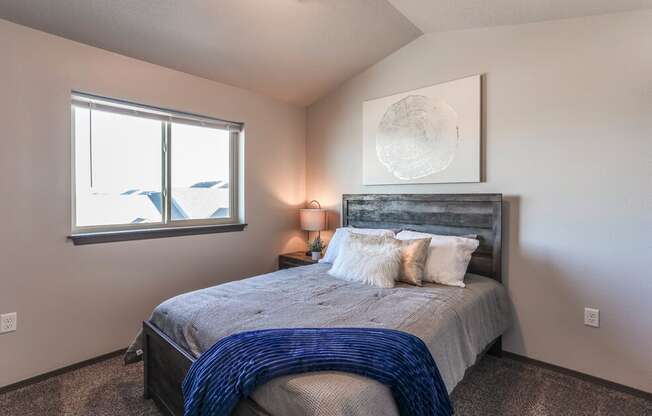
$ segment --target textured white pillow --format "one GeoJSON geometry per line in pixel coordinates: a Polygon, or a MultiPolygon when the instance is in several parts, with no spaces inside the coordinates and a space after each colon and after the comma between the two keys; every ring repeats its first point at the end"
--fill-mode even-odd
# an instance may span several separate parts
{"type": "Polygon", "coordinates": [[[430,249],[424,275],[423,281],[429,282],[433,282],[452,286],[465,287],[464,281],[464,277],[473,252],[478,248],[479,240],[453,236],[447,236],[416,232],[412,231],[402,231],[395,237],[400,240],[407,240],[431,237],[430,249]]]}
{"type": "Polygon", "coordinates": [[[383,288],[393,288],[399,275],[401,264],[401,242],[392,237],[386,236],[365,235],[354,233],[348,233],[343,240],[340,252],[328,273],[335,277],[346,280],[359,282],[383,288]]]}
{"type": "Polygon", "coordinates": [[[333,263],[339,254],[342,242],[344,238],[348,233],[353,232],[358,234],[388,236],[394,237],[395,235],[392,230],[382,229],[371,229],[347,227],[341,227],[336,230],[329,243],[324,257],[318,262],[323,263],[333,263]]]}

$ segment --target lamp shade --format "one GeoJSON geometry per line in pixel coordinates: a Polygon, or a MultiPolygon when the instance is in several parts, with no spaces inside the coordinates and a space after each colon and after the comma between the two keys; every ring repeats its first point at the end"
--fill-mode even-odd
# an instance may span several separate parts
{"type": "Polygon", "coordinates": [[[319,208],[305,208],[300,210],[300,215],[301,229],[307,231],[319,231],[327,229],[327,210],[319,208]]]}

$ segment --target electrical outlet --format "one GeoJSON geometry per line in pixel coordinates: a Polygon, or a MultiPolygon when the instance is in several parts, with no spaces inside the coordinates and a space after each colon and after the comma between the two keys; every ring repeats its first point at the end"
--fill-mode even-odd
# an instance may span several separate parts
{"type": "Polygon", "coordinates": [[[599,309],[591,308],[586,307],[584,310],[584,324],[588,326],[595,327],[599,327],[599,309]]]}
{"type": "Polygon", "coordinates": [[[0,315],[0,333],[4,333],[9,332],[16,331],[17,327],[17,314],[18,313],[14,312],[0,315]]]}

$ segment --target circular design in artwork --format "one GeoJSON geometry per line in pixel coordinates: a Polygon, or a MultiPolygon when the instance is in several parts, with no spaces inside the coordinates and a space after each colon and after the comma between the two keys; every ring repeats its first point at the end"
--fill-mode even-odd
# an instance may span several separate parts
{"type": "Polygon", "coordinates": [[[396,177],[403,180],[409,180],[418,179],[447,169],[454,160],[459,141],[458,115],[452,107],[442,100],[419,95],[410,95],[392,104],[387,110],[380,121],[376,134],[376,150],[379,161],[396,177]]]}

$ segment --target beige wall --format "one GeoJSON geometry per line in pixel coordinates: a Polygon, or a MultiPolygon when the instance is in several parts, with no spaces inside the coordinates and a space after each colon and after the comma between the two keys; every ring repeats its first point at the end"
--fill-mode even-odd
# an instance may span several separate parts
{"type": "Polygon", "coordinates": [[[307,199],[318,199],[337,211],[342,193],[410,193],[501,192],[507,197],[505,279],[515,308],[515,324],[504,340],[506,350],[652,392],[652,201],[652,11],[553,22],[426,35],[416,40],[347,83],[308,109],[307,199]],[[462,77],[473,74],[485,74],[484,99],[486,182],[479,184],[401,186],[362,186],[362,101],[462,77]],[[583,306],[601,308],[601,326],[598,330],[583,325],[583,306]]]}
{"type": "Polygon", "coordinates": [[[0,386],[125,347],[156,303],[178,293],[276,269],[276,254],[301,247],[303,235],[298,232],[297,206],[305,201],[305,111],[249,92],[65,40],[0,20],[0,257],[0,313],[18,311],[18,332],[0,335],[0,386]],[[70,91],[74,89],[246,123],[246,219],[249,225],[245,232],[114,243],[75,247],[65,239],[69,232],[70,170],[70,91]]]}

